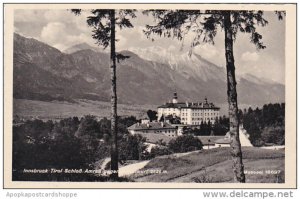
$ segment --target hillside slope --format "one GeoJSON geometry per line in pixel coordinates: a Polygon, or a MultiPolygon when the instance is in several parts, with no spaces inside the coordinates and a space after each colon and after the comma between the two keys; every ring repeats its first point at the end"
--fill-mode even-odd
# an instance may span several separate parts
{"type": "MultiPolygon", "coordinates": [[[[157,157],[151,160],[141,171],[143,171],[130,176],[131,179],[137,182],[175,182],[180,183],[185,182],[212,183],[233,182],[232,163],[230,152],[230,147],[226,148],[218,148],[193,152],[187,155],[178,157],[171,155],[157,157]],[[165,173],[147,173],[146,171],[152,171],[150,170],[160,171],[165,173]]],[[[284,159],[285,157],[284,150],[273,150],[250,147],[243,147],[243,162],[245,166],[246,180],[247,183],[283,183],[285,170],[284,159]],[[268,174],[268,170],[279,171],[279,173],[268,174]],[[260,174],[250,174],[251,171],[260,171],[260,174]]]]}
{"type": "MultiPolygon", "coordinates": [[[[92,47],[90,48],[85,44],[69,49],[70,54],[64,53],[48,45],[37,40],[23,37],[14,33],[14,97],[21,99],[34,99],[46,101],[57,100],[64,100],[71,101],[75,99],[89,99],[94,100],[109,101],[110,91],[109,55],[103,52],[97,51],[92,47]]],[[[213,64],[204,59],[199,55],[193,54],[191,57],[186,54],[176,60],[162,61],[157,60],[153,61],[144,59],[138,55],[130,51],[124,51],[120,53],[131,57],[117,64],[117,92],[120,103],[135,104],[161,104],[172,97],[172,93],[176,90],[181,101],[201,101],[206,96],[216,103],[223,103],[227,101],[226,92],[226,74],[224,69],[213,64]]],[[[238,80],[238,98],[240,103],[258,105],[271,102],[284,102],[285,90],[283,85],[272,82],[259,81],[252,77],[246,76],[238,80]]]]}

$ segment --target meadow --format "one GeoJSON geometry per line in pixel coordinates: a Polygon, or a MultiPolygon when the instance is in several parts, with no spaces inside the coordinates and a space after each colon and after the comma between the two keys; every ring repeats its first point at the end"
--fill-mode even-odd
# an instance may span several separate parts
{"type": "MultiPolygon", "coordinates": [[[[185,182],[208,183],[228,183],[233,182],[232,163],[230,152],[230,148],[216,148],[214,149],[197,151],[183,156],[179,156],[169,155],[157,157],[151,160],[142,170],[151,170],[166,171],[166,173],[159,173],[153,174],[149,173],[143,174],[140,173],[131,175],[129,178],[136,182],[185,182]]],[[[284,183],[284,168],[285,170],[284,162],[285,154],[284,149],[276,150],[265,149],[253,147],[243,147],[243,160],[245,167],[245,171],[250,174],[246,174],[246,183],[284,183]],[[258,172],[254,174],[253,172],[258,172]]]]}
{"type": "MultiPolygon", "coordinates": [[[[81,117],[85,115],[93,115],[99,118],[110,117],[111,110],[110,107],[110,102],[95,101],[82,99],[80,100],[76,100],[75,103],[68,102],[62,101],[53,101],[49,102],[33,100],[17,99],[13,99],[13,114],[14,116],[18,115],[19,117],[27,119],[31,119],[36,118],[44,120],[57,120],[74,116],[81,117]]],[[[138,105],[118,104],[118,115],[123,116],[134,116],[138,118],[143,118],[147,117],[146,111],[150,109],[154,110],[158,109],[156,105],[138,105]]]]}
{"type": "MultiPolygon", "coordinates": [[[[81,99],[77,100],[73,100],[76,102],[58,101],[41,101],[37,100],[17,99],[13,99],[13,115],[16,116],[17,115],[22,118],[28,119],[57,120],[74,116],[81,117],[85,115],[93,115],[99,118],[110,117],[110,113],[111,111],[110,106],[110,102],[97,101],[81,99]]],[[[134,116],[138,119],[142,119],[147,117],[146,110],[153,110],[157,111],[157,107],[160,105],[156,105],[124,104],[118,104],[118,116],[134,116]]],[[[228,109],[228,103],[218,104],[220,108],[220,115],[227,115],[228,109]]],[[[240,104],[240,108],[249,107],[249,105],[240,104]]]]}

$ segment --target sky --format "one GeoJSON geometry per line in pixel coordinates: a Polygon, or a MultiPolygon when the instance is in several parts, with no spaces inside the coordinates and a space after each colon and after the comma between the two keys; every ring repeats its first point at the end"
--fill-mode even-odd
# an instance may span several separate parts
{"type": "MultiPolygon", "coordinates": [[[[234,44],[234,54],[237,76],[242,76],[246,74],[250,74],[267,80],[285,84],[285,20],[278,21],[277,16],[272,12],[264,12],[265,19],[270,23],[265,27],[258,27],[257,30],[263,37],[263,41],[267,48],[262,50],[257,50],[254,44],[250,43],[249,34],[239,33],[234,44]]],[[[90,14],[88,10],[84,11],[80,16],[76,16],[67,10],[30,10],[15,10],[14,17],[14,31],[26,37],[33,38],[48,44],[62,51],[74,45],[85,42],[92,46],[97,46],[91,36],[93,30],[86,24],[86,18],[90,14]]],[[[154,41],[147,39],[143,32],[146,24],[153,24],[155,20],[150,16],[146,16],[137,11],[137,18],[132,20],[134,28],[118,30],[116,34],[118,41],[116,45],[117,51],[126,50],[135,50],[147,48],[147,49],[158,50],[179,55],[188,51],[191,39],[188,36],[183,42],[175,39],[156,37],[154,41]]],[[[214,45],[205,43],[196,47],[193,51],[209,61],[221,67],[225,67],[224,35],[224,31],[219,30],[216,36],[214,45]]]]}

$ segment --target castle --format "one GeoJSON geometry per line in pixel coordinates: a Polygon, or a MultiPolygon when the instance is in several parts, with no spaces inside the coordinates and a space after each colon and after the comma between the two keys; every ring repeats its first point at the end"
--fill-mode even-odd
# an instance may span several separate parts
{"type": "Polygon", "coordinates": [[[158,120],[159,120],[163,117],[165,117],[171,115],[175,118],[175,116],[180,118],[181,124],[188,125],[199,125],[203,122],[214,124],[216,120],[219,116],[220,108],[215,106],[213,103],[208,103],[206,96],[204,102],[178,102],[178,100],[177,93],[175,92],[173,97],[172,102],[168,102],[158,107],[158,120]]]}

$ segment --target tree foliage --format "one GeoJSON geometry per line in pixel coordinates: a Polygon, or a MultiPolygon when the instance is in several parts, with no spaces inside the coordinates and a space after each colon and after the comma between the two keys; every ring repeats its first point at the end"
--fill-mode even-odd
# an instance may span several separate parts
{"type": "Polygon", "coordinates": [[[165,119],[164,120],[164,122],[168,122],[172,124],[181,124],[181,120],[180,117],[179,117],[175,115],[167,115],[161,118],[165,119]]]}
{"type": "Polygon", "coordinates": [[[14,126],[13,131],[13,179],[18,180],[71,180],[90,179],[90,176],[82,176],[82,178],[62,174],[60,175],[51,174],[51,173],[41,176],[37,174],[23,174],[23,169],[49,169],[53,168],[58,169],[80,169],[78,168],[87,169],[92,168],[91,165],[95,160],[94,151],[90,148],[80,139],[74,136],[76,130],[74,126],[78,125],[78,120],[75,118],[69,118],[53,123],[52,121],[44,122],[40,120],[28,121],[19,126],[14,126]]]}
{"type": "Polygon", "coordinates": [[[147,113],[148,119],[149,117],[150,122],[158,120],[157,119],[157,112],[152,110],[148,110],[147,113]]]}
{"type": "Polygon", "coordinates": [[[156,157],[158,156],[169,155],[173,153],[167,146],[154,146],[153,148],[152,146],[150,153],[146,155],[149,155],[145,157],[148,159],[151,159],[156,157]]]}
{"type": "MultiPolygon", "coordinates": [[[[129,19],[136,17],[135,10],[126,10],[104,9],[91,9],[91,15],[87,17],[87,23],[92,29],[92,38],[95,39],[97,44],[103,46],[105,50],[110,45],[110,65],[111,87],[111,140],[111,170],[114,171],[111,175],[111,179],[118,180],[118,133],[117,100],[117,93],[116,89],[117,85],[116,70],[116,61],[123,60],[130,57],[116,52],[116,45],[115,45],[117,41],[116,36],[116,27],[119,27],[119,29],[128,28],[132,28],[133,26],[129,19]]],[[[72,9],[71,11],[77,15],[83,11],[79,9],[72,9]]]]}
{"type": "Polygon", "coordinates": [[[145,144],[146,139],[140,135],[131,135],[130,134],[123,136],[124,137],[120,140],[119,149],[119,158],[121,161],[126,160],[139,160],[144,159],[144,154],[147,147],[145,144]]]}
{"type": "Polygon", "coordinates": [[[181,136],[176,137],[178,138],[173,139],[169,142],[168,147],[172,152],[177,153],[181,153],[190,151],[201,150],[203,147],[203,145],[200,140],[195,137],[191,135],[185,135],[181,136]]]}
{"type": "MultiPolygon", "coordinates": [[[[87,17],[87,22],[88,26],[92,27],[92,35],[93,39],[95,39],[97,44],[106,48],[110,45],[111,37],[111,27],[110,14],[112,10],[108,9],[93,9],[89,11],[91,15],[87,17]]],[[[117,11],[116,21],[115,19],[115,25],[121,29],[128,28],[133,28],[133,26],[130,20],[130,19],[135,18],[136,18],[136,13],[135,15],[136,10],[132,9],[123,9],[119,10],[115,10],[117,11]]],[[[72,12],[76,15],[80,15],[83,11],[84,10],[78,9],[71,9],[71,13],[72,12]]],[[[118,59],[122,59],[126,58],[126,56],[119,54],[117,54],[118,59]]],[[[117,38],[115,41],[118,42],[117,38]]]]}
{"type": "Polygon", "coordinates": [[[285,140],[285,103],[278,104],[280,103],[276,103],[274,104],[266,104],[261,108],[257,108],[254,110],[250,107],[242,113],[242,120],[243,126],[249,134],[251,143],[255,146],[259,146],[270,143],[280,145],[284,144],[285,140]]]}
{"type": "Polygon", "coordinates": [[[75,136],[79,137],[83,137],[86,136],[91,137],[94,139],[98,138],[99,139],[103,137],[103,134],[100,133],[100,128],[99,124],[96,119],[95,116],[89,115],[85,115],[81,120],[78,128],[75,134],[75,136]]]}
{"type": "MultiPolygon", "coordinates": [[[[23,174],[23,169],[49,169],[53,168],[58,169],[94,169],[94,163],[103,158],[109,157],[110,153],[110,120],[104,118],[99,121],[93,116],[89,115],[81,118],[74,117],[70,118],[66,118],[59,121],[44,121],[40,120],[26,121],[21,124],[15,125],[13,127],[13,180],[20,180],[69,181],[85,181],[108,180],[103,178],[97,178],[90,175],[81,174],[75,175],[49,173],[49,175],[44,174],[40,175],[32,173],[30,174],[23,174]],[[105,140],[106,135],[107,139],[105,140]]],[[[118,124],[124,126],[120,131],[122,137],[119,137],[120,142],[123,142],[126,149],[134,149],[135,144],[141,145],[143,139],[123,139],[128,133],[126,128],[136,121],[134,117],[121,118],[118,124]]],[[[134,151],[132,154],[136,154],[134,151]]]]}
{"type": "MultiPolygon", "coordinates": [[[[146,29],[144,32],[148,38],[154,39],[151,35],[153,34],[161,36],[183,40],[186,35],[190,33],[194,36],[191,45],[191,50],[202,43],[209,43],[214,44],[214,39],[217,34],[218,30],[224,29],[224,16],[226,11],[220,10],[150,10],[146,10],[143,14],[151,15],[159,21],[154,25],[146,25],[146,29]]],[[[262,35],[257,30],[257,26],[265,26],[269,23],[264,17],[264,12],[260,10],[232,10],[230,11],[232,22],[232,27],[233,39],[236,39],[238,32],[250,34],[249,40],[259,49],[263,49],[266,47],[262,41],[262,35]]],[[[284,11],[276,11],[279,20],[282,20],[285,13],[284,11]]]]}

